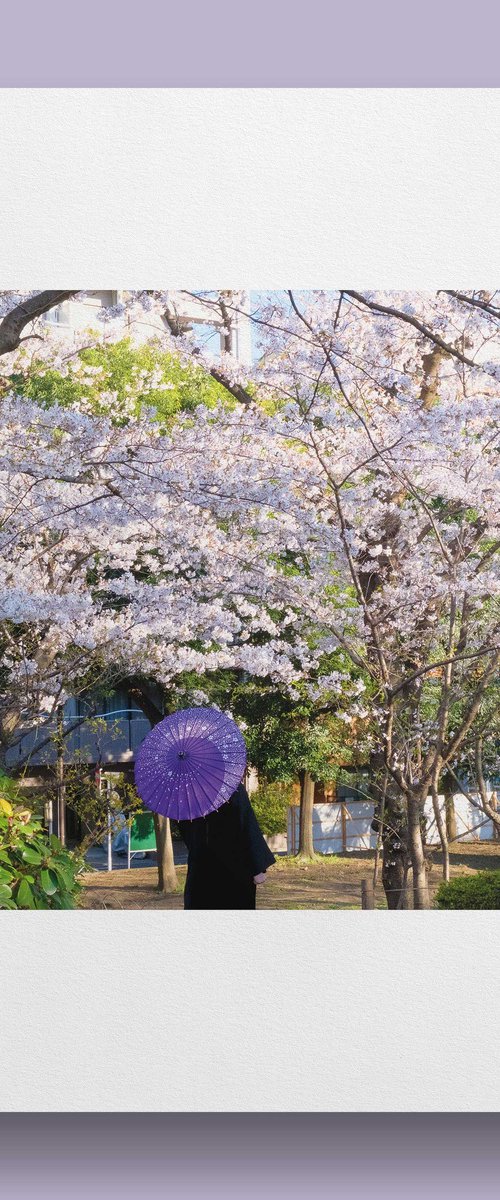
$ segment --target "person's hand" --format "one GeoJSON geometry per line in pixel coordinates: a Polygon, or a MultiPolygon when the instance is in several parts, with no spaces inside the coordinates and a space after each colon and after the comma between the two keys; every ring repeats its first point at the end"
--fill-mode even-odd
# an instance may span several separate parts
{"type": "Polygon", "coordinates": [[[267,872],[261,872],[253,877],[253,882],[257,885],[266,882],[267,878],[267,872]]]}

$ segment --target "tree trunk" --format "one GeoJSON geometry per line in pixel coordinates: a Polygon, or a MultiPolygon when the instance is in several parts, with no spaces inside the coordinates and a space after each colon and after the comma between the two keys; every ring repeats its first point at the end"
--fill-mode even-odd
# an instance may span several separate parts
{"type": "Polygon", "coordinates": [[[177,891],[177,877],[174,863],[173,846],[169,819],[155,812],[154,819],[157,850],[158,874],[158,891],[162,894],[171,894],[177,891]]]}
{"type": "MultiPolygon", "coordinates": [[[[495,790],[494,792],[491,793],[490,800],[490,805],[492,810],[496,813],[498,812],[498,798],[495,790]]],[[[493,840],[500,841],[500,829],[496,823],[492,821],[493,833],[493,840]]]]}
{"type": "Polygon", "coordinates": [[[408,884],[409,876],[411,868],[410,863],[407,857],[404,864],[403,878],[400,897],[398,903],[398,909],[408,910],[414,906],[410,902],[410,890],[408,884]]]}
{"type": "Polygon", "coordinates": [[[432,799],[433,809],[441,845],[443,857],[443,878],[447,883],[450,878],[450,871],[449,850],[446,824],[443,819],[439,805],[439,798],[437,789],[434,784],[432,787],[432,799]]]}
{"type": "Polygon", "coordinates": [[[408,797],[408,848],[412,864],[413,880],[413,891],[414,909],[430,909],[430,902],[426,862],[422,834],[421,818],[424,798],[416,795],[408,797]]]}
{"type": "Polygon", "coordinates": [[[402,804],[401,795],[387,775],[379,754],[371,754],[371,764],[373,783],[369,786],[374,799],[374,815],[371,827],[373,831],[377,833],[383,849],[382,868],[382,882],[386,898],[388,909],[397,909],[403,907],[403,891],[405,887],[407,852],[407,842],[406,813],[402,804]],[[374,786],[379,780],[379,787],[374,786]]]}
{"type": "MultiPolygon", "coordinates": [[[[388,774],[386,770],[384,773],[384,780],[379,799],[378,805],[374,805],[374,816],[376,810],[378,814],[377,821],[379,826],[374,830],[375,821],[372,822],[372,828],[377,834],[377,838],[374,862],[373,877],[373,885],[374,889],[377,887],[379,866],[380,853],[383,848],[383,837],[386,799],[388,783],[388,774]]],[[[373,790],[369,784],[369,793],[373,790]]]]}
{"type": "Polygon", "coordinates": [[[388,909],[394,910],[402,907],[402,897],[405,884],[405,855],[406,851],[393,849],[389,839],[384,839],[383,852],[382,881],[386,897],[388,909]]]}
{"type": "MultiPolygon", "coordinates": [[[[177,879],[175,867],[170,823],[169,819],[159,814],[154,813],[154,823],[157,853],[158,875],[158,891],[162,894],[171,894],[177,891],[177,879]]],[[[130,695],[136,699],[140,707],[153,727],[163,719],[164,714],[151,690],[150,686],[147,682],[137,678],[130,678],[125,682],[130,695]]]]}
{"type": "Polygon", "coordinates": [[[301,789],[299,835],[299,845],[297,857],[305,858],[313,860],[315,857],[313,834],[314,790],[314,782],[309,772],[301,772],[301,789]]]}
{"type": "Polygon", "coordinates": [[[457,826],[456,813],[454,804],[453,791],[445,791],[445,807],[446,827],[447,837],[449,842],[455,841],[457,836],[457,826]]]}
{"type": "Polygon", "coordinates": [[[481,734],[476,736],[475,748],[476,781],[483,810],[492,822],[494,828],[500,830],[500,819],[498,813],[496,792],[494,802],[492,805],[488,795],[483,769],[483,737],[481,734]]]}

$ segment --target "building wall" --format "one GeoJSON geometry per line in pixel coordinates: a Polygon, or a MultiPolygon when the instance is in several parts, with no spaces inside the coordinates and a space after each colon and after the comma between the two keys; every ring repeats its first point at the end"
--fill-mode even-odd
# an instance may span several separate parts
{"type": "MultiPolygon", "coordinates": [[[[106,336],[106,325],[97,317],[101,307],[109,307],[126,298],[127,292],[116,290],[89,292],[82,300],[69,300],[43,316],[42,322],[63,339],[69,339],[76,334],[88,329],[98,332],[104,340],[106,336]]],[[[185,295],[180,291],[174,289],[167,293],[169,303],[180,316],[193,324],[205,327],[209,335],[211,328],[217,333],[220,327],[214,317],[214,309],[185,295]]],[[[159,312],[153,311],[133,318],[127,313],[123,319],[123,336],[130,336],[138,345],[167,330],[159,312]]],[[[240,314],[235,314],[232,333],[232,352],[243,365],[250,365],[252,361],[251,321],[240,314]]],[[[209,348],[211,353],[218,354],[222,348],[221,335],[210,338],[209,348]]]]}

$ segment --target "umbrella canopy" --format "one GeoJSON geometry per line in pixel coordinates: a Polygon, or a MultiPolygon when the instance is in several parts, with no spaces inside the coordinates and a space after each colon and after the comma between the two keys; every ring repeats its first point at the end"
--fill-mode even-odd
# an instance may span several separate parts
{"type": "Polygon", "coordinates": [[[165,816],[180,820],[190,820],[206,815],[226,802],[234,792],[242,779],[246,764],[246,749],[243,737],[235,722],[216,709],[199,707],[179,711],[159,722],[148,734],[138,750],[135,765],[135,782],[138,793],[146,807],[165,816]]]}

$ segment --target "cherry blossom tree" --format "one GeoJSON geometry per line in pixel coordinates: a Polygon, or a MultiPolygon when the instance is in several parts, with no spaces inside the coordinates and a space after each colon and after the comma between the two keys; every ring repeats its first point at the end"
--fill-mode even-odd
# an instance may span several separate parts
{"type": "MultiPolygon", "coordinates": [[[[275,493],[274,467],[249,454],[245,480],[241,487],[241,465],[224,452],[241,417],[227,412],[225,430],[210,410],[185,417],[170,434],[162,433],[153,411],[131,418],[128,399],[120,410],[114,396],[108,397],[110,416],[55,405],[45,408],[23,397],[7,396],[3,398],[0,443],[0,486],[2,494],[0,630],[3,643],[3,678],[0,699],[0,740],[4,754],[33,725],[49,727],[65,697],[131,678],[145,708],[148,680],[166,687],[180,672],[231,667],[289,682],[309,656],[308,642],[295,627],[296,613],[288,604],[295,591],[278,566],[291,534],[286,510],[276,521],[279,497],[275,497],[272,518],[268,509],[270,491],[275,493]]],[[[106,408],[106,393],[100,393],[101,410],[106,408]]]]}
{"type": "Polygon", "coordinates": [[[273,415],[253,414],[258,429],[267,424],[270,439],[301,452],[303,465],[295,480],[296,505],[304,514],[303,552],[323,598],[328,591],[328,568],[338,584],[334,609],[325,620],[324,605],[318,604],[317,618],[357,664],[362,660],[379,692],[374,714],[380,725],[379,751],[383,765],[379,786],[385,805],[387,891],[399,892],[397,852],[412,865],[415,908],[429,904],[423,836],[423,805],[429,793],[436,797],[440,778],[472,731],[497,674],[499,650],[497,549],[498,545],[498,449],[499,311],[491,293],[444,293],[434,296],[344,292],[331,296],[319,294],[272,296],[253,317],[264,329],[262,358],[253,376],[253,387],[276,406],[273,415]],[[458,726],[450,718],[459,700],[461,709],[458,726]],[[316,537],[310,522],[315,513],[316,537]]]}
{"type": "MultiPolygon", "coordinates": [[[[371,681],[369,715],[360,698],[352,704],[352,717],[372,720],[373,772],[384,839],[384,879],[390,907],[400,902],[408,861],[412,870],[414,907],[429,906],[423,805],[477,729],[495,681],[498,663],[498,452],[499,310],[492,292],[387,293],[339,291],[262,296],[247,313],[259,332],[259,359],[251,369],[240,366],[227,349],[214,360],[200,351],[164,293],[130,293],[129,312],[151,306],[162,316],[164,344],[202,366],[237,401],[234,409],[199,410],[180,419],[167,435],[146,412],[119,421],[110,396],[110,417],[52,408],[48,413],[15,398],[5,400],[7,427],[4,456],[9,501],[5,550],[17,556],[8,576],[7,629],[46,621],[44,652],[58,681],[63,655],[88,651],[135,671],[144,666],[163,682],[180,670],[232,666],[274,678],[293,689],[300,679],[328,704],[336,683],[329,668],[331,652],[342,651],[348,663],[371,681]]],[[[228,331],[242,301],[237,292],[199,294],[228,331]]],[[[24,650],[23,680],[40,677],[40,662],[24,650]]],[[[3,323],[11,318],[34,299],[9,297],[3,323]]],[[[124,308],[102,315],[117,330],[124,308]]]]}
{"type": "MultiPolygon", "coordinates": [[[[261,359],[246,381],[228,355],[218,367],[219,377],[241,390],[254,446],[266,439],[276,461],[285,445],[294,459],[294,484],[287,498],[299,532],[297,556],[317,585],[314,619],[335,642],[346,650],[355,665],[365,665],[378,689],[379,746],[375,736],[373,765],[383,765],[378,782],[386,849],[385,880],[389,900],[398,904],[408,856],[412,867],[415,907],[428,906],[423,807],[429,793],[436,803],[439,781],[473,730],[496,677],[498,662],[498,452],[499,310],[494,292],[446,292],[430,295],[345,292],[272,295],[249,314],[261,331],[261,359]],[[336,584],[335,601],[326,612],[325,598],[332,593],[332,578],[336,584]],[[458,728],[451,720],[460,700],[458,728]]],[[[199,297],[223,316],[239,303],[226,294],[199,297]]],[[[187,337],[177,330],[184,353],[190,352],[187,337]]],[[[311,599],[310,593],[297,599],[302,612],[311,599]]]]}

